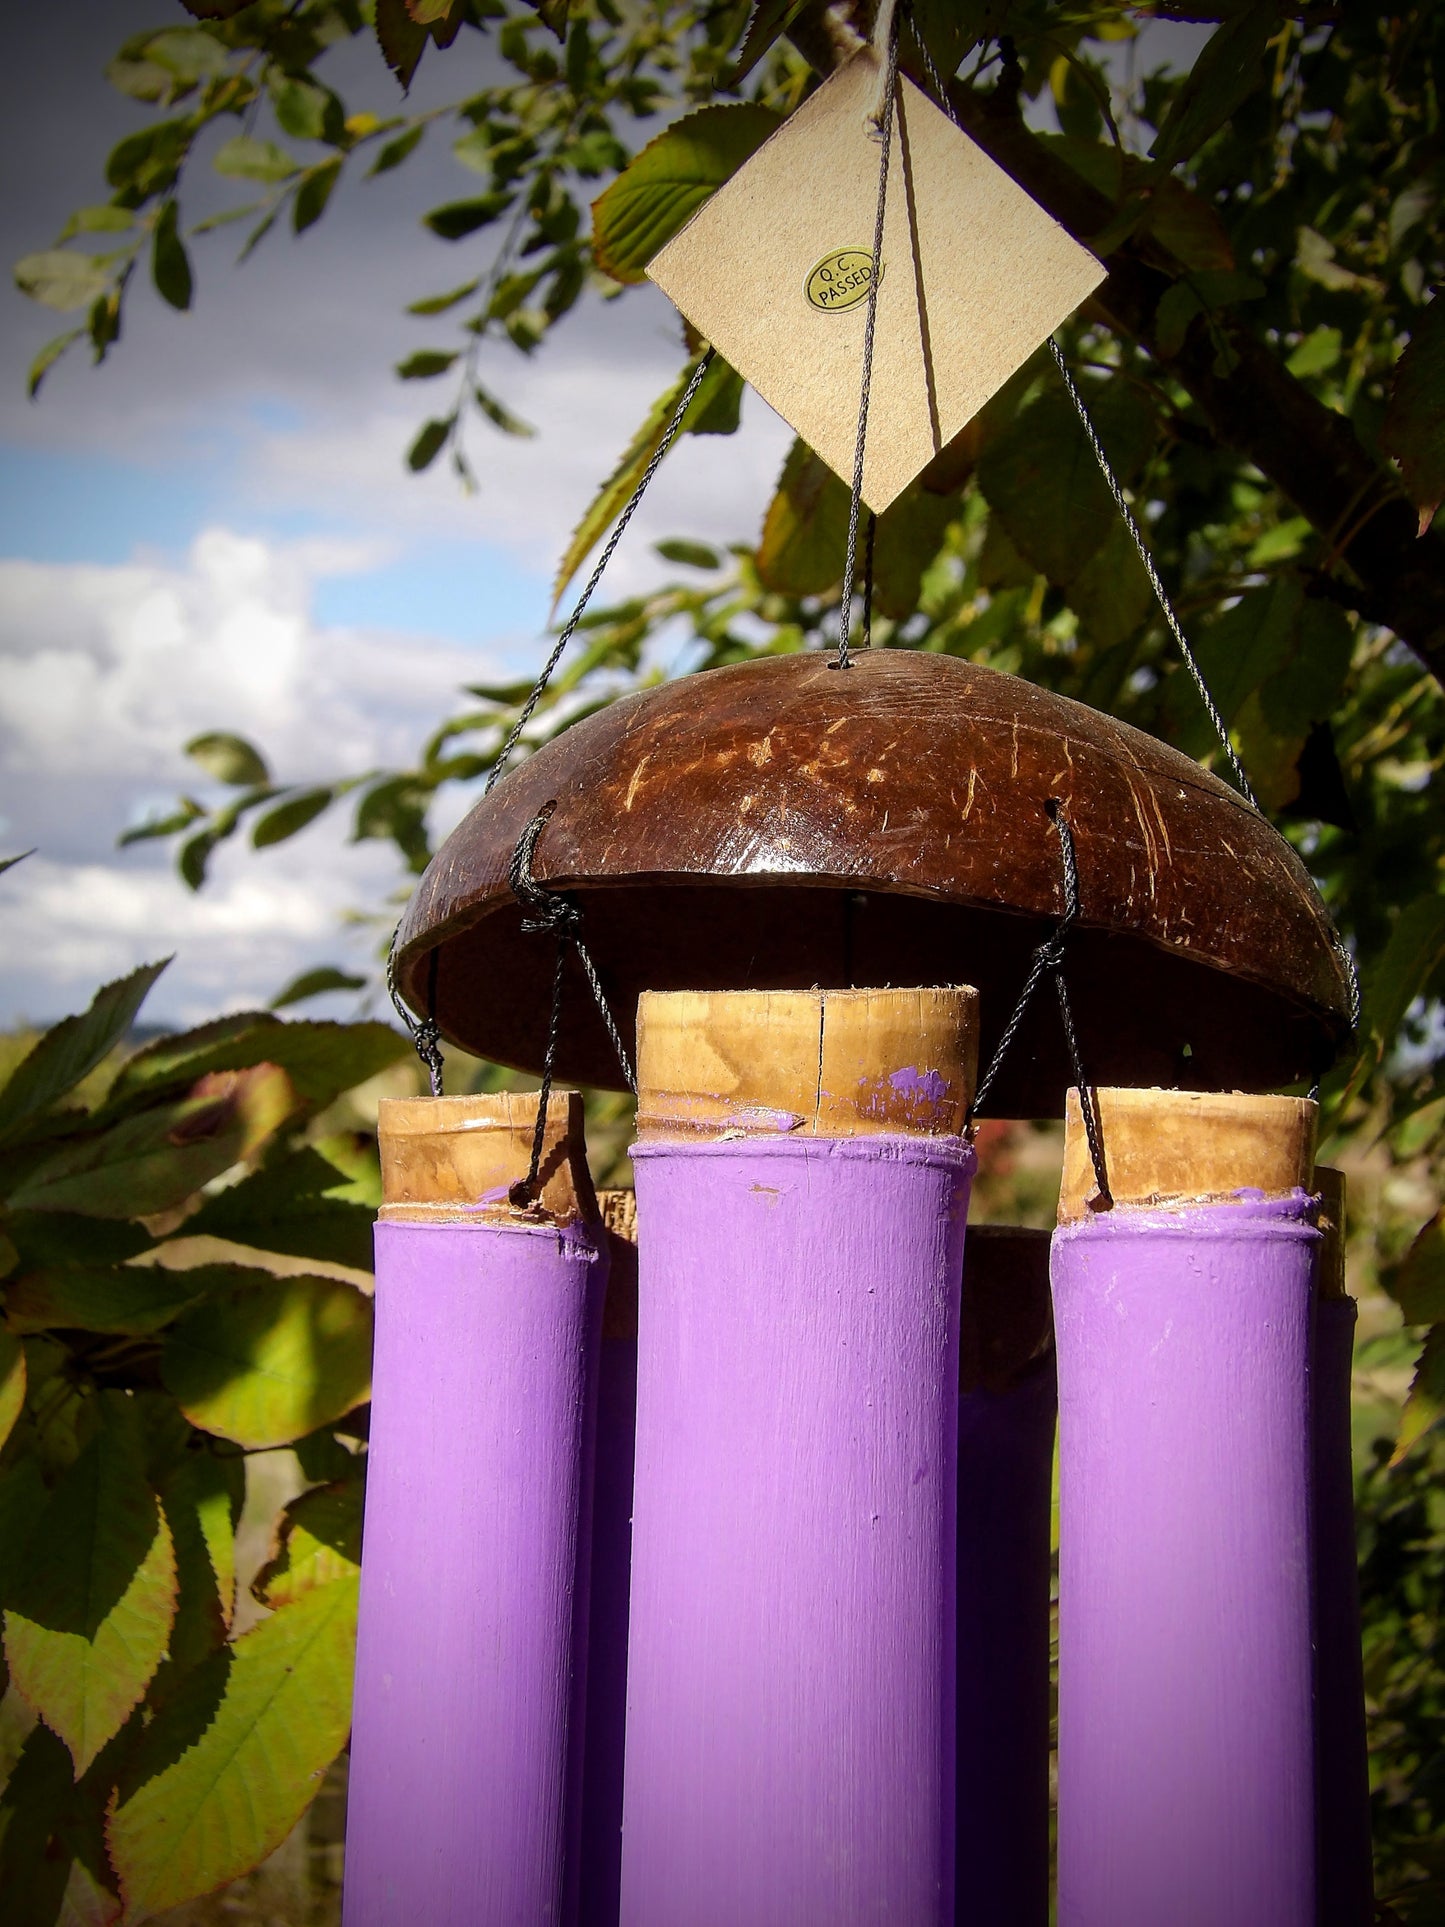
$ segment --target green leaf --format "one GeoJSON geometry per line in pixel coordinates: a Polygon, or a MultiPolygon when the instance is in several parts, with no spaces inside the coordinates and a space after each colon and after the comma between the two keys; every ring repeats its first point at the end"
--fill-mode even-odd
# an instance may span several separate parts
{"type": "Polygon", "coordinates": [[[1243,6],[1212,35],[1171,102],[1149,153],[1170,169],[1189,158],[1231,118],[1247,97],[1267,79],[1265,48],[1280,25],[1275,6],[1257,3],[1243,6]]]}
{"type": "Polygon", "coordinates": [[[29,368],[27,379],[27,393],[30,399],[34,399],[49,371],[75,342],[83,338],[87,331],[84,326],[68,331],[53,338],[41,348],[29,368]]]}
{"type": "Polygon", "coordinates": [[[473,396],[479,411],[503,433],[519,438],[531,438],[537,433],[533,426],[510,412],[502,402],[479,384],[473,384],[473,396]]]}
{"type": "Polygon", "coordinates": [[[1301,340],[1289,356],[1286,365],[1289,372],[1298,378],[1307,378],[1325,373],[1338,362],[1342,349],[1342,336],[1339,328],[1324,326],[1315,329],[1301,340]]]}
{"type": "Polygon", "coordinates": [[[730,88],[736,88],[784,33],[806,4],[806,0],[755,0],[743,40],[726,82],[730,88]]]}
{"type": "Polygon", "coordinates": [[[267,1281],[272,1274],[229,1264],[206,1265],[183,1270],[157,1264],[108,1266],[59,1266],[25,1271],[6,1286],[6,1316],[13,1330],[25,1334],[54,1329],[141,1336],[159,1331],[208,1295],[267,1281]]]}
{"type": "Polygon", "coordinates": [[[1445,1213],[1438,1212],[1415,1237],[1405,1257],[1388,1282],[1392,1296],[1396,1299],[1406,1324],[1445,1324],[1445,1213]]]}
{"type": "Polygon", "coordinates": [[[402,164],[416,148],[423,138],[426,131],[426,123],[422,120],[383,145],[369,172],[369,178],[389,171],[402,164]]]}
{"type": "Polygon", "coordinates": [[[191,1450],[166,1478],[160,1494],[175,1546],[179,1582],[176,1618],[172,1629],[169,1655],[173,1668],[192,1667],[221,1646],[231,1626],[236,1596],[235,1534],[244,1496],[244,1462],[238,1457],[222,1459],[211,1452],[191,1450]]]}
{"type": "Polygon", "coordinates": [[[123,832],[117,839],[117,847],[125,847],[138,842],[179,834],[206,814],[202,806],[190,798],[182,798],[176,810],[165,816],[149,819],[123,832]]]}
{"type": "Polygon", "coordinates": [[[379,1022],[351,1023],[281,1019],[266,1012],[241,1012],[186,1033],[159,1039],[128,1060],[114,1082],[107,1105],[107,1115],[175,1089],[188,1087],[204,1074],[267,1064],[285,1069],[299,1097],[314,1110],[329,1104],[343,1092],[362,1084],[408,1053],[410,1042],[401,1032],[379,1022]]]}
{"type": "Polygon", "coordinates": [[[16,263],[13,271],[16,284],[29,297],[57,310],[66,311],[90,306],[109,287],[110,275],[105,266],[91,256],[67,250],[57,249],[25,256],[16,263]]]}
{"type": "Polygon", "coordinates": [[[662,559],[684,566],[708,572],[715,571],[722,567],[723,558],[716,550],[704,544],[682,539],[668,539],[654,544],[655,551],[662,559]]]}
{"type": "Polygon", "coordinates": [[[293,232],[299,235],[317,222],[324,212],[337,182],[343,165],[343,157],[337,157],[307,170],[297,188],[293,205],[293,232]]]}
{"type": "Polygon", "coordinates": [[[333,966],[322,966],[301,973],[292,979],[271,1001],[269,1008],[275,1011],[316,996],[332,992],[364,989],[367,981],[364,977],[353,975],[333,966]]]}
{"type": "Polygon", "coordinates": [[[448,441],[455,424],[455,417],[446,419],[432,419],[425,423],[409,448],[406,459],[408,467],[414,472],[421,472],[428,468],[448,441]]]}
{"type": "Polygon", "coordinates": [[[133,224],[133,211],[110,202],[76,209],[68,218],[57,239],[63,243],[82,233],[112,233],[129,231],[133,224]]]}
{"type": "Polygon", "coordinates": [[[186,1226],[187,1235],[207,1235],[268,1251],[371,1270],[374,1212],[329,1194],[342,1188],[344,1179],[335,1167],[314,1149],[305,1148],[210,1197],[186,1226]]]}
{"type": "Polygon", "coordinates": [[[836,588],[841,581],[845,559],[849,496],[846,487],[830,468],[799,437],[791,447],[765,518],[756,558],[759,577],[766,589],[790,596],[821,596],[836,588]]]}
{"type": "Polygon", "coordinates": [[[254,747],[239,736],[222,732],[211,732],[192,738],[185,746],[185,753],[200,764],[211,776],[232,787],[247,787],[269,784],[270,776],[265,761],[254,747]]]}
{"type": "Polygon", "coordinates": [[[1126,526],[1119,519],[1108,533],[1102,545],[1071,583],[1068,598],[1080,621],[1081,639],[1098,652],[1110,650],[1132,637],[1156,606],[1150,581],[1126,526]]]}
{"type": "Polygon", "coordinates": [[[190,1099],[130,1116],[106,1130],[74,1139],[22,1178],[10,1195],[14,1208],[41,1211],[69,1211],[100,1218],[139,1218],[175,1209],[207,1183],[254,1154],[296,1109],[296,1095],[284,1069],[264,1064],[240,1071],[216,1072],[200,1079],[190,1099]]]}
{"type": "Polygon", "coordinates": [[[474,278],[450,290],[408,304],[404,312],[419,316],[430,316],[445,312],[477,292],[480,286],[480,278],[474,278]]]}
{"type": "Polygon", "coordinates": [[[337,1281],[304,1276],[280,1278],[202,1303],[171,1329],[162,1360],[162,1378],[193,1425],[253,1449],[285,1445],[354,1409],[369,1397],[372,1329],[372,1302],[355,1288],[337,1281]]]}
{"type": "MultiPolygon", "coordinates": [[[[1018,552],[1051,581],[1067,587],[1102,545],[1118,514],[1069,399],[1050,389],[1024,408],[981,456],[977,472],[982,491],[1018,552]]],[[[1121,380],[1101,388],[1091,382],[1084,390],[1095,424],[1120,481],[1126,484],[1143,464],[1156,431],[1150,406],[1121,380]]]]}
{"type": "Polygon", "coordinates": [[[33,846],[31,849],[21,852],[12,857],[0,858],[0,876],[36,852],[33,846]]]}
{"type": "Polygon", "coordinates": [[[357,1594],[357,1582],[345,1578],[302,1595],[188,1675],[175,1698],[147,1730],[107,1826],[108,1846],[126,1901],[125,1922],[134,1924],[210,1891],[254,1867],[289,1834],[317,1791],[324,1771],[344,1743],[349,1725],[357,1594]]]}
{"type": "Polygon", "coordinates": [[[1438,293],[1416,320],[1410,340],[1394,372],[1380,444],[1383,451],[1398,461],[1405,486],[1419,513],[1419,534],[1426,534],[1445,495],[1445,301],[1438,293]]]}
{"type": "Polygon", "coordinates": [[[1394,1449],[1390,1461],[1391,1467],[1399,1465],[1445,1412],[1445,1324],[1435,1324],[1429,1331],[1417,1363],[1413,1380],[1401,1416],[1394,1449]]]}
{"type": "Polygon", "coordinates": [[[364,1484],[355,1478],[314,1488],[284,1508],[279,1530],[277,1551],[261,1569],[252,1585],[253,1594],[260,1602],[276,1609],[334,1580],[353,1578],[360,1569],[364,1484]]]}
{"type": "Polygon", "coordinates": [[[298,139],[318,141],[327,137],[328,125],[336,122],[336,98],[329,89],[295,75],[286,75],[273,84],[272,95],[277,121],[284,132],[298,139]]]}
{"type": "Polygon", "coordinates": [[[170,1529],[145,1478],[139,1449],[129,1425],[107,1424],[59,1481],[36,1528],[31,1551],[17,1579],[5,1617],[5,1649],[12,1679],[26,1700],[67,1745],[78,1778],[135,1709],[166,1652],[176,1601],[175,1559],[170,1529]]]}
{"type": "Polygon", "coordinates": [[[1398,915],[1383,953],[1366,975],[1364,1002],[1366,1022],[1375,1036],[1378,1053],[1383,1056],[1393,1042],[1411,1004],[1423,994],[1445,957],[1445,897],[1430,894],[1406,905],[1398,915]]]}
{"type": "Polygon", "coordinates": [[[396,365],[396,374],[403,380],[428,379],[445,374],[454,366],[459,357],[457,352],[418,350],[396,365]]]}
{"type": "Polygon", "coordinates": [[[27,1385],[25,1353],[11,1327],[0,1327],[0,1448],[6,1442],[24,1407],[27,1385]]]}
{"type": "Polygon", "coordinates": [[[705,107],[674,123],[642,150],[593,205],[593,255],[599,269],[621,283],[640,282],[651,259],[782,124],[779,115],[757,103],[738,102],[705,107]]]}
{"type": "Polygon", "coordinates": [[[319,787],[292,795],[257,820],[252,829],[251,840],[253,847],[259,849],[283,842],[301,831],[325,811],[333,799],[334,791],[331,787],[319,787]]]}
{"type": "Polygon", "coordinates": [[[182,311],[189,309],[193,290],[192,272],[186,251],[178,233],[178,210],[175,200],[168,200],[159,213],[153,233],[152,250],[152,277],[157,290],[172,307],[182,311]]]}
{"type": "Polygon", "coordinates": [[[300,170],[294,158],[273,142],[237,134],[224,143],[215,154],[213,164],[215,171],[225,177],[246,179],[271,184],[277,184],[292,179],[300,170]]]}
{"type": "Polygon", "coordinates": [[[25,1125],[48,1110],[93,1071],[126,1036],[151,986],[170,961],[145,966],[99,990],[85,1013],[65,1019],[44,1034],[11,1075],[0,1094],[0,1143],[14,1137],[25,1125]]]}
{"type": "Polygon", "coordinates": [[[483,196],[441,205],[423,217],[423,225],[441,238],[452,241],[463,238],[494,222],[511,206],[514,196],[511,191],[497,191],[483,196]]]}

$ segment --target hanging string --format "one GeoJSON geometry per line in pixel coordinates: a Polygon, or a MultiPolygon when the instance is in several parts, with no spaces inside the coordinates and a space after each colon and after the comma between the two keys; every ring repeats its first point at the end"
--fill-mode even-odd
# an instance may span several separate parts
{"type": "Polygon", "coordinates": [[[686,415],[716,354],[711,344],[704,351],[655,450],[614,527],[593,570],[500,751],[485,782],[483,794],[488,795],[503,774],[508,761],[578,627],[593,594],[646,491],[677,436],[686,415]]]}
{"type": "Polygon", "coordinates": [[[429,958],[427,1002],[427,1016],[417,1020],[401,998],[396,979],[396,945],[401,925],[397,923],[388,948],[385,969],[385,978],[388,994],[410,1037],[418,1056],[428,1071],[431,1096],[443,1096],[444,1063],[440,1045],[440,1029],[435,1017],[436,995],[440,956],[439,947],[432,948],[429,958]]]}
{"type": "Polygon", "coordinates": [[[1063,970],[1067,937],[1080,919],[1081,905],[1076,852],[1072,832],[1061,802],[1051,798],[1045,808],[1059,836],[1061,849],[1064,911],[1052,935],[1036,948],[1018,998],[978,1086],[968,1117],[969,1132],[996,1080],[1044,974],[1053,976],[1075,1086],[1078,1090],[1098,1196],[1104,1206],[1111,1205],[1102,1139],[1093,1090],[1086,1077],[1063,970]]]}
{"type": "MultiPolygon", "coordinates": [[[[880,149],[879,182],[873,240],[873,270],[867,294],[858,415],[837,653],[830,667],[842,670],[851,668],[850,640],[853,590],[855,575],[876,326],[878,291],[882,273],[882,255],[890,155],[896,102],[899,49],[898,22],[891,4],[881,11],[879,21],[886,47],[882,101],[878,119],[880,149]]],[[[871,630],[871,610],[867,618],[871,630]]]]}
{"type": "Polygon", "coordinates": [[[579,960],[629,1089],[636,1095],[637,1086],[634,1069],[593,959],[582,934],[582,908],[563,893],[550,890],[536,880],[531,867],[539,838],[557,805],[549,801],[526,826],[517,842],[509,870],[509,885],[527,913],[519,928],[525,934],[552,932],[556,942],[551,1005],[528,1177],[511,1186],[511,1203],[523,1209],[536,1201],[548,1110],[559,1038],[565,964],[569,946],[579,960]]]}

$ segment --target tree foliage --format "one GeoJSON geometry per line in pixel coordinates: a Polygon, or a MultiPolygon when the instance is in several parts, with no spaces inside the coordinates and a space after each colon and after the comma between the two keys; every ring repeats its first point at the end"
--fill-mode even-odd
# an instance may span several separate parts
{"type": "MultiPolygon", "coordinates": [[[[1409,1533],[1433,1533],[1445,1343],[1438,1208],[1445,1139],[1440,1000],[1445,989],[1445,810],[1438,797],[1445,701],[1445,538],[1432,524],[1445,481],[1442,351],[1445,10],[1236,0],[1184,9],[1107,0],[917,0],[903,25],[903,63],[924,87],[940,72],[961,125],[1109,268],[1103,288],[1059,336],[1255,786],[1317,879],[1361,968],[1365,1003],[1359,1050],[1325,1085],[1325,1151],[1366,1174],[1372,1214],[1356,1259],[1398,1299],[1405,1324],[1367,1338],[1361,1371],[1417,1378],[1365,1484],[1383,1870],[1403,1915],[1430,1904],[1441,1666],[1427,1655],[1413,1686],[1389,1664],[1387,1627],[1418,1623],[1409,1533]],[[1162,15],[1209,25],[1187,71],[1151,66],[1147,24],[1162,15]]],[[[624,298],[652,254],[867,31],[869,7],[810,0],[536,0],[186,0],[187,12],[126,43],[110,77],[154,112],[105,162],[106,191],[15,272],[32,297],[80,318],[36,360],[33,389],[70,347],[112,352],[138,267],[175,307],[188,304],[212,228],[244,221],[243,259],[281,222],[304,234],[341,194],[445,138],[459,167],[456,192],[421,216],[446,263],[409,306],[437,331],[396,373],[428,396],[404,460],[415,471],[447,458],[464,486],[477,487],[476,434],[529,432],[477,373],[484,343],[534,354],[583,297],[624,298]],[[329,47],[369,34],[400,81],[484,35],[493,79],[443,107],[352,113],[326,80],[329,47]],[[197,168],[236,183],[237,205],[190,228],[183,213],[197,168]]],[[[206,1279],[185,1299],[136,1263],[157,1237],[120,1205],[144,1197],[146,1226],[182,1210],[231,1237],[247,1211],[278,1253],[355,1256],[356,1192],[297,1131],[343,1075],[321,1028],[237,1019],[141,1054],[89,1111],[56,1111],[135,987],[45,1041],[0,1097],[0,1128],[16,1145],[15,1250],[0,1357],[0,1423],[15,1427],[0,1466],[0,1533],[51,1505],[124,1390],[185,1446],[146,1474],[174,1543],[178,1626],[201,1565],[164,1496],[180,1466],[222,1464],[311,1420],[330,1441],[357,1391],[354,1319],[338,1321],[332,1394],[276,1418],[244,1386],[265,1345],[285,1357],[288,1319],[320,1316],[320,1283],[206,1279]],[[193,1383],[220,1330],[233,1382],[193,1383]],[[63,1309],[81,1335],[61,1342],[41,1320],[63,1309]],[[157,1151],[182,1134],[189,1164],[157,1151]]],[[[879,521],[874,645],[958,654],[1089,702],[1210,760],[1219,752],[1047,354],[1038,355],[879,521]]],[[[679,577],[655,592],[592,611],[523,735],[522,753],[639,682],[821,644],[838,622],[847,492],[799,443],[756,532],[721,553],[687,540],[660,545],[679,577]]],[[[176,839],[181,875],[200,888],[212,850],[243,831],[265,849],[336,807],[421,869],[437,797],[486,777],[528,693],[528,682],[473,688],[404,767],[294,786],[219,718],[190,753],[231,795],[215,807],[189,798],[138,834],[176,839]]],[[[25,1878],[107,1881],[81,1791],[110,1772],[114,1865],[139,1867],[157,1838],[145,1789],[189,1756],[135,1765],[119,1678],[84,1716],[50,1706],[9,1785],[62,1846],[25,1878]],[[121,1718],[77,1789],[60,1783],[54,1750],[121,1718]]],[[[702,344],[683,339],[679,372],[605,476],[560,563],[558,594],[607,534],[656,446],[702,344]]],[[[242,1715],[255,1673],[221,1628],[171,1686],[174,1653],[139,1690],[180,1710],[146,1732],[184,1731],[192,1694],[242,1715]]],[[[350,1571],[316,1493],[269,1585],[277,1622],[350,1571]]],[[[686,429],[725,436],[737,426],[741,384],[715,362],[686,429]]],[[[164,1615],[165,1563],[133,1480],[135,1571],[164,1615]]],[[[320,1632],[339,1652],[347,1617],[312,1606],[320,1632]]]]}

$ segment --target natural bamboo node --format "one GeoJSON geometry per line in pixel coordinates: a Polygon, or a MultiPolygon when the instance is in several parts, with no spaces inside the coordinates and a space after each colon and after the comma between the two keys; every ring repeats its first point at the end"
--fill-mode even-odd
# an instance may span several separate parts
{"type": "MultiPolygon", "coordinates": [[[[1312,1100],[1285,1096],[1190,1092],[1164,1089],[1094,1088],[1088,1094],[1096,1109],[1110,1194],[1115,1205],[1161,1205],[1224,1200],[1247,1188],[1275,1197],[1312,1185],[1317,1106],[1312,1100]]],[[[1098,1207],[1098,1192],[1078,1091],[1070,1088],[1066,1096],[1065,1138],[1059,1221],[1063,1225],[1083,1218],[1098,1207]]]]}
{"type": "Polygon", "coordinates": [[[1346,1283],[1345,1245],[1347,1226],[1346,1198],[1347,1190],[1345,1174],[1337,1168],[1317,1165],[1314,1170],[1312,1188],[1320,1200],[1317,1221],[1321,1236],[1317,1259],[1317,1291],[1321,1300],[1346,1300],[1350,1296],[1346,1283]]]}
{"type": "Polygon", "coordinates": [[[539,1195],[532,1210],[520,1210],[509,1202],[509,1188],[529,1173],[538,1102],[536,1093],[494,1093],[452,1097],[381,1100],[378,1121],[383,1201],[379,1216],[383,1222],[536,1222],[539,1218],[564,1226],[596,1219],[597,1206],[586,1162],[582,1098],[577,1093],[553,1091],[549,1100],[539,1175],[539,1195]]]}
{"type": "Polygon", "coordinates": [[[925,1137],[962,1135],[974,1088],[977,1064],[978,999],[972,987],[643,993],[638,1008],[638,1138],[650,1142],[742,1137],[903,1135],[925,1137]]]}

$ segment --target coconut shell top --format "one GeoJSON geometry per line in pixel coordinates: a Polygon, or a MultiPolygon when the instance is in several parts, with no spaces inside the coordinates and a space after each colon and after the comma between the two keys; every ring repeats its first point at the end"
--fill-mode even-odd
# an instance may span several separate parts
{"type": "MultiPolygon", "coordinates": [[[[950,657],[880,649],[838,672],[816,653],[770,658],[695,675],[623,699],[577,724],[509,773],[448,838],[422,878],[398,933],[398,980],[407,1001],[464,1050],[537,1073],[542,1062],[550,1008],[553,938],[527,932],[507,874],[520,835],[544,805],[555,806],[537,842],[532,874],[582,906],[584,934],[629,1046],[640,991],[970,983],[980,990],[983,1064],[1013,1007],[1032,952],[1064,910],[1060,841],[1046,807],[1055,798],[1067,814],[1077,849],[1082,917],[1069,940],[1066,974],[1090,1082],[1261,1091],[1319,1073],[1348,1029],[1349,983],[1327,914],[1298,856],[1257,811],[1190,759],[1136,729],[1018,679],[950,657]]],[[[995,1116],[1059,1116],[1071,1077],[1053,990],[1041,986],[988,1103],[995,1116]]],[[[576,960],[568,964],[556,1069],[559,1078],[621,1088],[618,1065],[576,960]]]]}

